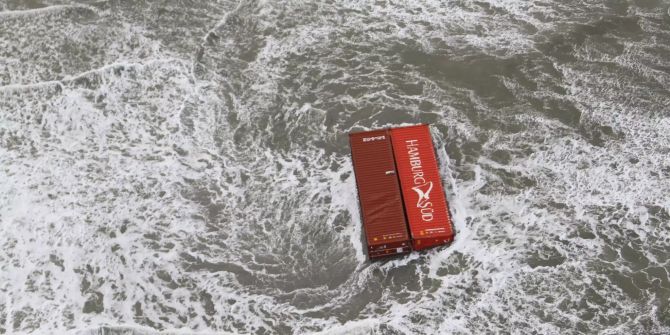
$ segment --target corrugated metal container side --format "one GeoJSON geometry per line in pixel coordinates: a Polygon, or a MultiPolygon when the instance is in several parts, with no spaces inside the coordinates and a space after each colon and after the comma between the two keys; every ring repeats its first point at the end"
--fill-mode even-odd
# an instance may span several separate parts
{"type": "Polygon", "coordinates": [[[354,171],[357,183],[361,214],[368,247],[368,254],[370,259],[406,253],[412,251],[404,212],[400,187],[397,175],[390,135],[388,130],[370,131],[349,134],[354,171]]]}
{"type": "Polygon", "coordinates": [[[451,242],[454,235],[450,216],[440,176],[429,126],[421,123],[420,125],[398,128],[394,128],[390,130],[397,169],[402,191],[413,248],[419,250],[451,242]]]}

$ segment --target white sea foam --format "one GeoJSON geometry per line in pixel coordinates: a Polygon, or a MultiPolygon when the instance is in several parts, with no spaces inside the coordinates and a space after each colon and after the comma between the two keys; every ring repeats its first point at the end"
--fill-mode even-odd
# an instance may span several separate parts
{"type": "Polygon", "coordinates": [[[0,316],[2,332],[49,333],[61,330],[90,335],[106,324],[123,334],[240,332],[259,333],[478,333],[516,329],[551,334],[568,329],[608,332],[668,329],[657,316],[659,297],[648,282],[665,283],[650,268],[664,266],[667,230],[663,213],[669,213],[667,174],[667,94],[648,90],[652,81],[667,89],[668,77],[659,68],[667,64],[653,44],[653,36],[665,36],[656,16],[636,7],[641,29],[650,36],[622,37],[623,53],[614,56],[599,43],[579,43],[579,24],[590,23],[594,13],[608,14],[602,5],[536,2],[339,2],[334,4],[241,2],[225,18],[215,18],[201,34],[202,55],[192,59],[172,52],[157,31],[131,15],[121,18],[108,9],[82,24],[66,7],[10,14],[41,19],[37,24],[0,23],[0,28],[19,38],[0,40],[4,51],[18,46],[17,54],[2,55],[8,75],[0,81],[0,178],[0,262],[0,316]],[[457,234],[452,246],[383,262],[367,263],[346,140],[347,131],[431,121],[437,152],[457,234]],[[568,45],[577,62],[540,54],[552,38],[568,45]],[[497,82],[492,91],[506,90],[511,98],[492,99],[485,86],[497,82]],[[474,70],[488,81],[457,73],[461,66],[474,70]],[[552,108],[574,113],[576,121],[557,117],[552,108]],[[68,46],[68,35],[76,41],[67,52],[44,45],[68,46]],[[51,65],[71,60],[61,69],[51,65]]]}
{"type": "Polygon", "coordinates": [[[44,7],[31,9],[19,10],[14,10],[0,11],[0,19],[6,20],[15,19],[22,19],[48,16],[55,15],[61,15],[66,14],[71,11],[84,10],[95,13],[98,11],[93,7],[82,4],[74,4],[72,5],[55,5],[44,7]]]}

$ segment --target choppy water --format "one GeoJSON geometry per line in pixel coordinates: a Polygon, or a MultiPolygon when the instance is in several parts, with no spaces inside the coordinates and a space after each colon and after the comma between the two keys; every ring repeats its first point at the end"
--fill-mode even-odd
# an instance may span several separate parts
{"type": "Polygon", "coordinates": [[[489,332],[524,334],[600,333],[605,334],[670,334],[670,3],[656,0],[309,1],[1,1],[0,11],[0,334],[26,333],[131,334],[220,332],[262,334],[479,334],[489,332]],[[418,121],[432,123],[458,236],[453,246],[386,262],[366,263],[346,132],[418,121]]]}

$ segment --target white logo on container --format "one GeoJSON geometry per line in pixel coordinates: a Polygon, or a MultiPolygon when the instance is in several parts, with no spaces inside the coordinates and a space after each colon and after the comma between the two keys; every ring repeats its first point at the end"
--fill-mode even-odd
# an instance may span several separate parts
{"type": "Polygon", "coordinates": [[[364,142],[374,141],[381,140],[385,139],[385,136],[383,135],[379,136],[369,137],[365,137],[361,140],[364,142]]]}
{"type": "Polygon", "coordinates": [[[421,185],[414,186],[412,189],[417,193],[419,197],[417,203],[417,207],[422,208],[430,198],[430,192],[432,191],[433,185],[432,181],[429,182],[421,185]]]}
{"type": "Polygon", "coordinates": [[[432,191],[433,185],[432,181],[426,180],[427,176],[424,173],[419,148],[419,144],[418,140],[407,140],[405,141],[411,169],[414,187],[411,188],[417,193],[418,198],[416,207],[420,209],[422,220],[426,222],[432,221],[434,218],[434,211],[433,204],[430,200],[430,192],[432,191]]]}

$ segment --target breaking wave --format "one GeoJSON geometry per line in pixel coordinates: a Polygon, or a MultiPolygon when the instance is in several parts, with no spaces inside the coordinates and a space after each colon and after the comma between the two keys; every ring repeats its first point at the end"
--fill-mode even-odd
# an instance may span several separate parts
{"type": "Polygon", "coordinates": [[[0,333],[146,334],[227,333],[413,334],[505,332],[558,334],[570,330],[608,334],[670,332],[669,229],[670,74],[670,19],[664,6],[615,2],[489,1],[345,1],[170,3],[119,2],[47,3],[42,9],[0,4],[0,145],[0,333]],[[457,233],[452,246],[382,262],[366,262],[346,132],[420,121],[431,125],[457,233]]]}

